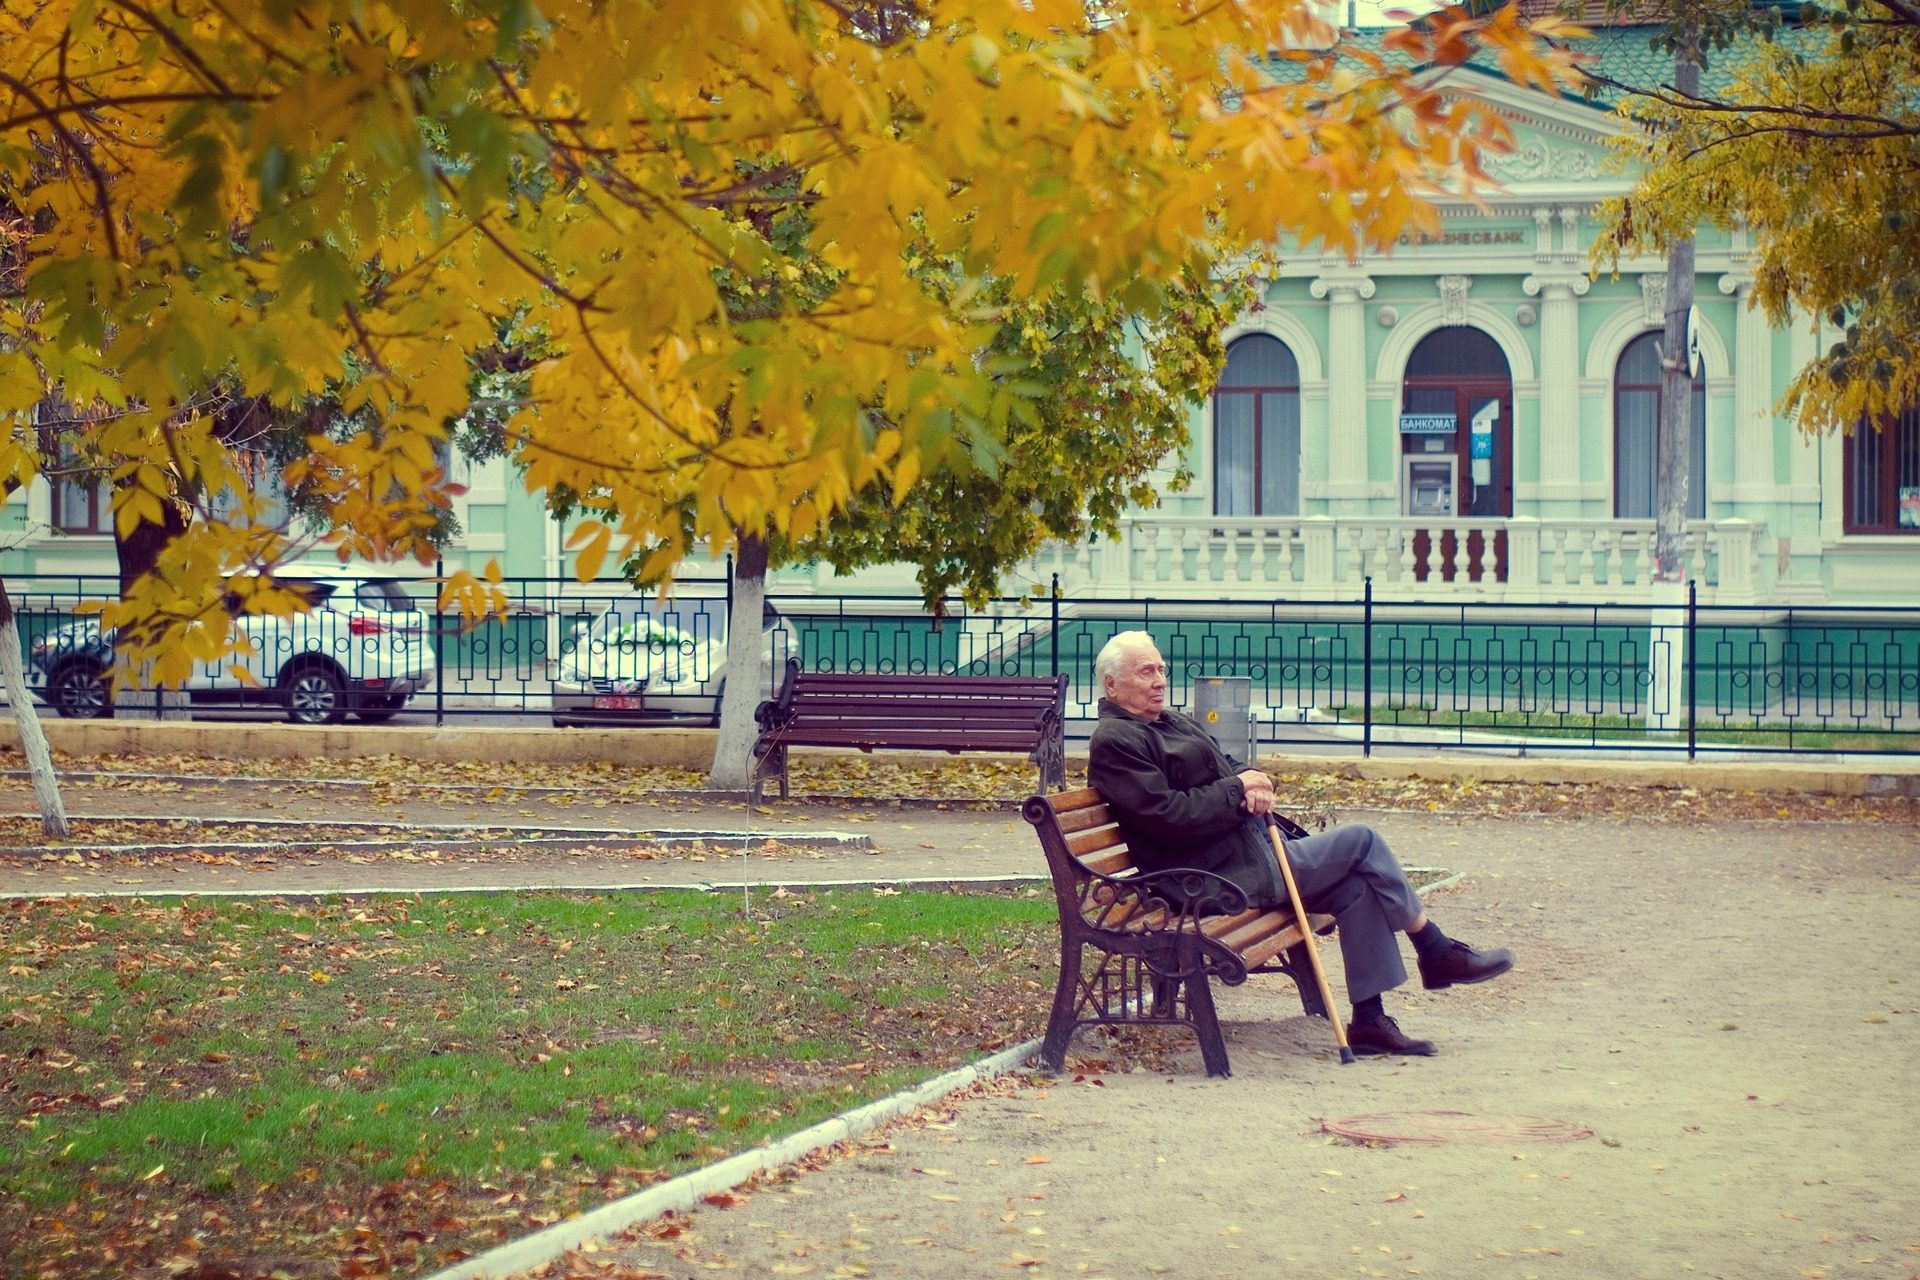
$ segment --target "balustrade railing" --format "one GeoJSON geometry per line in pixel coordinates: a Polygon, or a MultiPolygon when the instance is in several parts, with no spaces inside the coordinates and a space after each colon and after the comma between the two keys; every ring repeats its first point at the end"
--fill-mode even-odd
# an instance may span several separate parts
{"type": "MultiPolygon", "coordinates": [[[[1068,592],[1094,591],[1142,596],[1252,592],[1339,592],[1371,579],[1380,595],[1510,601],[1635,600],[1651,596],[1654,526],[1651,520],[1546,519],[1528,516],[1481,520],[1439,520],[1404,517],[1153,517],[1130,518],[1112,543],[1049,549],[1027,571],[1036,580],[1057,572],[1068,592]]],[[[1742,519],[1689,522],[1682,543],[1686,577],[1700,584],[1703,599],[1715,603],[1763,603],[1772,585],[1765,525],[1742,519]]]]}

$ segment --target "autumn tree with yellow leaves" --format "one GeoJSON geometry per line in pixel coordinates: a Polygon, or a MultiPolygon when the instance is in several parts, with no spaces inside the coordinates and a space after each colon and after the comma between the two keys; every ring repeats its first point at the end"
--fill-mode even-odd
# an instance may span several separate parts
{"type": "MultiPolygon", "coordinates": [[[[894,503],[967,451],[1001,390],[988,351],[1009,307],[1082,296],[1153,324],[1177,322],[1175,294],[1277,236],[1351,252],[1435,221],[1424,198],[1484,182],[1479,157],[1507,136],[1490,109],[1439,94],[1446,69],[1489,47],[1513,81],[1552,89],[1572,83],[1571,61],[1511,12],[1440,15],[1396,35],[1385,58],[1344,47],[1301,0],[1135,0],[1122,6],[1073,0],[552,0],[136,3],[132,0],[7,0],[0,10],[0,190],[33,224],[24,294],[0,315],[0,406],[10,414],[0,476],[25,484],[47,463],[24,415],[52,387],[76,405],[101,404],[117,528],[162,521],[183,477],[210,494],[239,485],[234,456],[196,399],[215,384],[282,406],[329,394],[360,430],[312,437],[287,476],[322,502],[331,542],[347,555],[425,557],[446,490],[435,447],[467,402],[472,359],[515,317],[542,335],[504,438],[530,489],[579,495],[600,516],[575,530],[584,575],[615,553],[656,581],[698,543],[716,554],[753,538],[805,541],[870,489],[894,503]],[[805,209],[805,255],[782,252],[762,215],[805,209]],[[952,284],[931,285],[925,262],[951,263],[952,284]],[[1267,57],[1300,62],[1299,75],[1270,76],[1267,57]]],[[[163,681],[230,646],[219,579],[282,556],[284,537],[244,518],[187,522],[105,620],[146,636],[163,681]]],[[[473,611],[493,598],[485,578],[457,574],[446,597],[473,611]]]]}

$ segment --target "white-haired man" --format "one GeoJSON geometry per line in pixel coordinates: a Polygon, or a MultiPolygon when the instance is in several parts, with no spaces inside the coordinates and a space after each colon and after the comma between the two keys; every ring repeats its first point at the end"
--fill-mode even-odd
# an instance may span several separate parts
{"type": "MultiPolygon", "coordinates": [[[[1090,746],[1089,780],[1116,812],[1136,863],[1144,868],[1195,867],[1221,874],[1262,905],[1288,901],[1266,828],[1277,801],[1272,778],[1222,752],[1200,724],[1166,706],[1167,666],[1148,632],[1134,631],[1116,634],[1095,657],[1095,673],[1104,694],[1090,746]]],[[[1335,912],[1353,1015],[1348,1038],[1356,1054],[1433,1054],[1433,1042],[1409,1037],[1384,1010],[1382,996],[1408,978],[1396,936],[1404,931],[1413,942],[1424,987],[1431,989],[1485,981],[1511,970],[1515,958],[1506,948],[1483,952],[1447,936],[1430,919],[1385,840],[1366,825],[1352,824],[1290,841],[1287,850],[1306,908],[1335,912]]]]}

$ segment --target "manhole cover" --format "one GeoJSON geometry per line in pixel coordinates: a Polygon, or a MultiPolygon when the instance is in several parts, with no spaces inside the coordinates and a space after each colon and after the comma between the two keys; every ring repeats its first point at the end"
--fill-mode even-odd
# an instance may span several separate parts
{"type": "Polygon", "coordinates": [[[1372,1146],[1407,1143],[1503,1145],[1517,1143],[1580,1141],[1594,1136],[1590,1128],[1572,1122],[1534,1117],[1491,1117],[1453,1110],[1429,1110],[1374,1113],[1323,1122],[1324,1132],[1372,1146]]]}

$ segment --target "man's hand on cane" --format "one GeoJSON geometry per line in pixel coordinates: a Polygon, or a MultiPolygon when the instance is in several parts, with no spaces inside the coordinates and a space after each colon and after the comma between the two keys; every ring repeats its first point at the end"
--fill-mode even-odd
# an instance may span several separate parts
{"type": "Polygon", "coordinates": [[[1244,792],[1243,806],[1248,813],[1258,816],[1264,816],[1273,812],[1276,802],[1276,789],[1273,779],[1260,770],[1249,768],[1240,772],[1237,776],[1242,783],[1244,792]]]}

